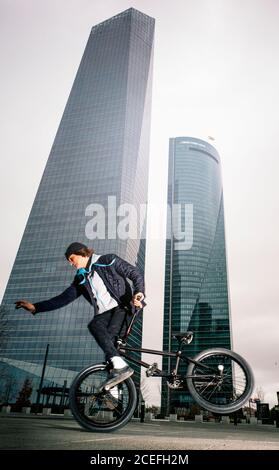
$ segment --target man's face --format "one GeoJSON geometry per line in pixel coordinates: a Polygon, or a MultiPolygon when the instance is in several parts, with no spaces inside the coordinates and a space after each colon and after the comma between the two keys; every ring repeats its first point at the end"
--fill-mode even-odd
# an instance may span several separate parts
{"type": "Polygon", "coordinates": [[[76,268],[76,269],[85,268],[89,259],[90,258],[75,254],[72,254],[69,258],[68,260],[70,264],[76,268]]]}

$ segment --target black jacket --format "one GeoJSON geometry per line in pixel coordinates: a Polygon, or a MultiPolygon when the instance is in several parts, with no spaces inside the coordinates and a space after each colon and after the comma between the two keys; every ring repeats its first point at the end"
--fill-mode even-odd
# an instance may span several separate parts
{"type": "MultiPolygon", "coordinates": [[[[130,304],[133,293],[127,278],[132,281],[134,293],[141,292],[144,294],[144,277],[138,269],[116,255],[112,254],[107,254],[99,257],[97,261],[92,264],[91,270],[95,270],[101,278],[110,294],[120,305],[131,308],[130,304]]],[[[96,312],[96,302],[88,279],[84,284],[80,284],[77,275],[72,284],[63,292],[59,295],[51,299],[39,302],[34,304],[36,313],[55,310],[65,306],[72,302],[82,294],[93,307],[96,312]]],[[[87,264],[90,265],[91,259],[87,264]]]]}

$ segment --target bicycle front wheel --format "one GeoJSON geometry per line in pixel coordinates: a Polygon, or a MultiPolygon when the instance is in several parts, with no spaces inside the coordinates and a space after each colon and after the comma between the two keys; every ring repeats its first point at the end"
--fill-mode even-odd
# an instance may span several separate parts
{"type": "Polygon", "coordinates": [[[190,363],[187,373],[187,384],[189,391],[196,402],[202,407],[212,412],[221,414],[233,413],[242,407],[248,400],[253,392],[254,382],[252,370],[245,360],[240,356],[234,352],[223,348],[217,348],[215,349],[209,349],[201,352],[193,359],[196,363],[190,363]]]}
{"type": "Polygon", "coordinates": [[[135,385],[132,379],[128,378],[124,381],[115,386],[108,391],[99,391],[101,384],[107,380],[108,374],[108,370],[107,365],[103,364],[90,366],[80,372],[73,382],[70,389],[69,396],[69,400],[70,408],[75,418],[80,425],[87,430],[91,431],[104,432],[114,431],[125,425],[131,418],[134,412],[137,401],[137,395],[135,385]]]}

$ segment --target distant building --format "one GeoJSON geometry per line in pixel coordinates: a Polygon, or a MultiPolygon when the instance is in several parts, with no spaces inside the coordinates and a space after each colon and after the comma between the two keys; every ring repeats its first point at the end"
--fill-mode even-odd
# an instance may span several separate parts
{"type": "MultiPolygon", "coordinates": [[[[144,270],[145,241],[140,243],[142,232],[134,239],[126,239],[108,237],[108,230],[114,231],[114,219],[107,220],[105,238],[91,241],[85,235],[85,228],[89,219],[85,209],[92,204],[98,204],[104,208],[107,216],[108,196],[114,196],[116,208],[122,203],[130,203],[137,207],[147,202],[151,92],[153,57],[154,19],[131,8],[93,27],[52,147],[23,236],[3,299],[3,304],[9,311],[8,318],[11,326],[7,342],[1,353],[1,364],[7,378],[13,377],[9,400],[13,398],[26,377],[32,379],[33,390],[37,389],[47,344],[50,344],[44,384],[50,387],[66,387],[81,368],[91,363],[103,360],[103,354],[87,330],[87,325],[92,317],[92,310],[85,300],[81,299],[56,312],[42,313],[34,318],[25,311],[14,311],[14,302],[19,299],[26,299],[34,302],[52,297],[63,291],[73,279],[74,271],[65,263],[64,250],[73,241],[80,241],[94,247],[96,253],[115,253],[144,270]]],[[[141,341],[141,322],[135,326],[134,341],[139,345],[141,341]]]]}
{"type": "MultiPolygon", "coordinates": [[[[185,350],[186,355],[194,355],[204,349],[217,346],[231,348],[230,315],[224,223],[223,193],[220,158],[215,148],[203,140],[187,137],[170,138],[169,157],[168,194],[168,203],[171,208],[175,204],[181,204],[182,223],[186,228],[186,233],[192,233],[192,243],[189,239],[185,249],[180,249],[173,235],[175,219],[168,214],[168,232],[172,236],[167,239],[166,246],[165,299],[164,308],[164,350],[175,350],[178,345],[177,340],[173,338],[173,334],[190,330],[194,331],[194,340],[185,350]],[[183,209],[183,204],[188,204],[192,210],[192,220],[187,218],[183,209]],[[187,224],[193,226],[187,228],[187,224]]],[[[175,408],[189,408],[192,402],[188,392],[179,390],[171,390],[163,384],[162,407],[164,412],[175,411],[175,408]]],[[[164,358],[164,367],[174,368],[174,363],[164,358]]]]}

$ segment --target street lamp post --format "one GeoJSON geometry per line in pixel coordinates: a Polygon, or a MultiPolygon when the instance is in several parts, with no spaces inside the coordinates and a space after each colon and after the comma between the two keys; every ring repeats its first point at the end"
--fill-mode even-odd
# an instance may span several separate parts
{"type": "Polygon", "coordinates": [[[40,399],[42,388],[44,377],[47,360],[49,348],[49,344],[47,344],[46,352],[45,354],[41,377],[39,387],[37,393],[36,408],[36,412],[38,412],[40,401],[40,399]]]}

